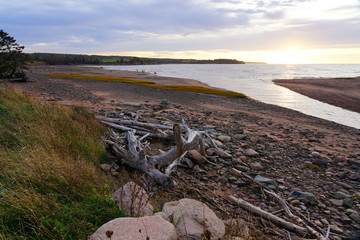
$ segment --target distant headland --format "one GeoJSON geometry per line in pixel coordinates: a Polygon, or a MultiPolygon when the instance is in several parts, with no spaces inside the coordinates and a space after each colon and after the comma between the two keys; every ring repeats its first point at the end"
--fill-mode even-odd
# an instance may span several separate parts
{"type": "Polygon", "coordinates": [[[72,54],[43,53],[29,53],[28,56],[30,61],[37,64],[62,65],[88,64],[105,65],[138,65],[161,64],[267,64],[264,62],[249,62],[241,61],[234,59],[217,59],[209,60],[187,59],[165,58],[148,58],[129,56],[110,56],[94,55],[72,54]]]}

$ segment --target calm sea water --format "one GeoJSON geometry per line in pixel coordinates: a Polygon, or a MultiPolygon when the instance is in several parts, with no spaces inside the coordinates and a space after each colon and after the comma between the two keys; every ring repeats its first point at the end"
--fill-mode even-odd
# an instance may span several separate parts
{"type": "Polygon", "coordinates": [[[119,70],[144,71],[153,73],[155,72],[161,76],[175,77],[195,79],[208,84],[212,86],[243,93],[250,97],[266,103],[273,104],[299,111],[303,113],[360,129],[360,114],[327,104],[307,97],[276,85],[272,81],[273,79],[312,78],[356,77],[360,75],[360,64],[348,64],[294,65],[289,65],[267,64],[263,65],[253,64],[238,65],[214,64],[198,65],[200,64],[169,64],[167,65],[152,65],[130,66],[105,66],[104,69],[119,70]]]}

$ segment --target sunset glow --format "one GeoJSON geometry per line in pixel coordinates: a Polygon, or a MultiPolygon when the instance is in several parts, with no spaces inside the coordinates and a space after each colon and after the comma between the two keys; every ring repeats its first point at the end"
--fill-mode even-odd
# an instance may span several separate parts
{"type": "Polygon", "coordinates": [[[245,61],[256,61],[274,63],[360,63],[360,2],[356,0],[328,0],[325,5],[323,0],[272,0],[256,1],[220,0],[170,1],[160,0],[138,1],[117,1],[111,0],[104,2],[99,0],[89,1],[80,0],[75,2],[68,0],[55,2],[42,0],[15,0],[0,2],[0,20],[2,27],[24,45],[27,52],[40,52],[121,55],[134,55],[140,57],[159,57],[211,59],[218,58],[234,58],[245,61]]]}

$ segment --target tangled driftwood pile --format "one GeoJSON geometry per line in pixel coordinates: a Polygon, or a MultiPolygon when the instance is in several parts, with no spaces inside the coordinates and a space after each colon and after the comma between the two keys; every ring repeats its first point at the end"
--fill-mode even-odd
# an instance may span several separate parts
{"type": "Polygon", "coordinates": [[[108,118],[99,116],[98,118],[109,127],[120,130],[125,131],[127,135],[123,136],[110,129],[108,134],[103,139],[106,144],[107,148],[111,150],[113,154],[121,159],[122,164],[142,171],[154,179],[160,184],[166,187],[174,186],[174,181],[169,177],[173,168],[180,164],[187,152],[191,150],[197,150],[203,156],[205,156],[204,140],[204,136],[210,137],[206,131],[197,131],[189,128],[183,119],[182,124],[174,124],[173,127],[156,124],[146,123],[135,120],[125,120],[108,118]],[[150,144],[145,140],[149,137],[167,140],[173,139],[175,145],[167,151],[155,156],[150,156],[145,153],[145,149],[150,144]],[[166,167],[164,173],[157,169],[166,167]]]}

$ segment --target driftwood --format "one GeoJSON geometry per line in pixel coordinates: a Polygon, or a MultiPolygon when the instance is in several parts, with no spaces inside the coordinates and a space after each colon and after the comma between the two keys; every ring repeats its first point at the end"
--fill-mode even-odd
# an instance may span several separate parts
{"type": "Polygon", "coordinates": [[[294,221],[300,224],[303,224],[307,230],[311,235],[316,237],[319,240],[325,240],[330,239],[327,237],[323,235],[325,235],[321,229],[309,220],[306,218],[300,213],[296,211],[296,214],[300,215],[300,217],[295,215],[291,212],[291,209],[295,210],[294,209],[291,205],[288,205],[286,201],[270,189],[265,185],[256,181],[250,176],[234,168],[230,170],[234,175],[241,176],[245,177],[254,183],[260,186],[265,193],[273,197],[283,209],[288,217],[294,221]]]}
{"type": "Polygon", "coordinates": [[[123,147],[124,138],[112,130],[109,130],[109,138],[103,139],[108,148],[112,150],[113,154],[119,158],[123,164],[142,171],[154,179],[160,184],[166,187],[174,186],[174,181],[169,177],[173,168],[180,164],[180,161],[189,150],[198,149],[201,154],[205,157],[205,149],[203,139],[204,132],[194,130],[188,127],[183,119],[182,125],[175,123],[172,129],[175,145],[168,151],[156,156],[148,156],[145,154],[143,140],[148,137],[164,139],[165,138],[169,138],[169,136],[163,132],[157,133],[159,129],[170,130],[168,126],[154,124],[144,123],[136,121],[124,120],[119,120],[102,117],[98,117],[104,124],[112,128],[124,131],[126,132],[127,148],[123,147]],[[133,125],[144,128],[149,129],[148,131],[137,130],[133,128],[133,125]],[[165,174],[158,170],[158,169],[164,166],[169,166],[166,170],[165,174]],[[143,136],[139,140],[135,134],[143,136]],[[185,135],[181,134],[184,129],[185,135]],[[131,127],[125,125],[130,125],[131,127]]]}
{"type": "Polygon", "coordinates": [[[235,197],[231,195],[228,197],[230,201],[238,205],[242,208],[250,212],[270,221],[279,226],[300,234],[304,235],[309,231],[305,228],[297,225],[287,221],[281,218],[263,210],[258,207],[255,206],[242,199],[235,197]]]}

